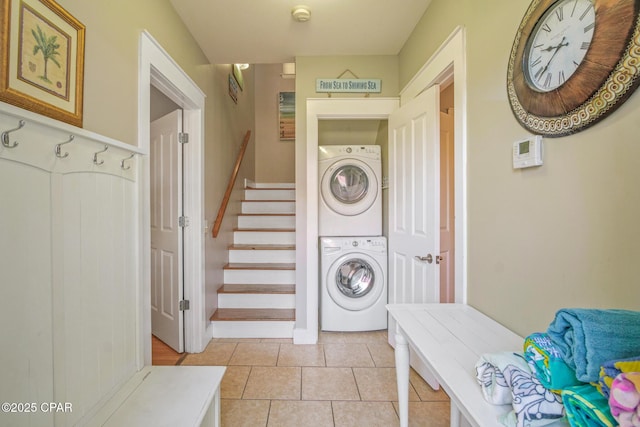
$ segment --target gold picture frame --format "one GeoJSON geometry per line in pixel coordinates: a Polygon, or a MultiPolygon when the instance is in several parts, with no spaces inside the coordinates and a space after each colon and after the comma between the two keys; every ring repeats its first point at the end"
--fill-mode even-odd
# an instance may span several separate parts
{"type": "Polygon", "coordinates": [[[72,16],[53,0],[0,0],[0,27],[1,31],[0,72],[0,100],[37,113],[77,126],[82,128],[83,116],[84,47],[85,39],[85,26],[72,16]]]}

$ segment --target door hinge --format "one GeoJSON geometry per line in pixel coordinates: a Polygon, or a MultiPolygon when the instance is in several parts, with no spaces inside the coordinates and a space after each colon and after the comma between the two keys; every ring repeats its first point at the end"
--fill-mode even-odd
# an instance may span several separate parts
{"type": "Polygon", "coordinates": [[[188,133],[184,133],[180,132],[182,133],[178,133],[178,142],[182,144],[185,144],[189,142],[189,135],[188,133]]]}
{"type": "Polygon", "coordinates": [[[179,303],[179,311],[185,311],[190,309],[190,301],[188,300],[181,300],[179,303]]]}
{"type": "Polygon", "coordinates": [[[180,216],[179,219],[179,226],[182,228],[189,226],[189,218],[185,216],[180,216]]]}

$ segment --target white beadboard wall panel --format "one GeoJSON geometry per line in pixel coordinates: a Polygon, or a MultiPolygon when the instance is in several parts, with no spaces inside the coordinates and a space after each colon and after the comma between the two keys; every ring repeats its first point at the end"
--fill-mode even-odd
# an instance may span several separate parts
{"type": "Polygon", "coordinates": [[[64,294],[66,307],[65,320],[69,332],[65,340],[65,347],[73,361],[74,368],[66,371],[66,398],[75,402],[82,402],[79,409],[73,413],[73,424],[105,396],[109,394],[135,372],[135,321],[136,309],[135,278],[137,273],[133,261],[135,257],[135,234],[133,224],[135,208],[135,184],[107,174],[71,173],[63,177],[64,219],[65,255],[72,254],[66,261],[64,294]]]}
{"type": "MultiPolygon", "coordinates": [[[[50,174],[44,171],[28,165],[0,159],[0,260],[0,320],[4,350],[0,354],[0,394],[5,402],[23,403],[28,402],[48,402],[54,399],[52,345],[52,308],[50,303],[52,292],[51,265],[50,174]]],[[[34,414],[14,413],[0,413],[0,425],[15,425],[50,426],[54,416],[39,411],[34,414]]]]}
{"type": "Polygon", "coordinates": [[[139,208],[138,159],[144,153],[137,148],[0,103],[0,132],[16,127],[17,121],[23,114],[27,125],[11,134],[11,141],[20,141],[16,148],[0,147],[0,183],[0,223],[0,321],[14,328],[2,328],[2,342],[12,342],[12,351],[3,353],[0,360],[1,377],[0,390],[6,401],[69,402],[74,406],[71,413],[23,415],[5,420],[0,413],[0,425],[51,425],[62,426],[81,425],[136,372],[137,357],[143,346],[138,330],[140,276],[139,208]],[[74,141],[61,147],[62,159],[55,155],[55,144],[69,140],[72,134],[74,141]]]}

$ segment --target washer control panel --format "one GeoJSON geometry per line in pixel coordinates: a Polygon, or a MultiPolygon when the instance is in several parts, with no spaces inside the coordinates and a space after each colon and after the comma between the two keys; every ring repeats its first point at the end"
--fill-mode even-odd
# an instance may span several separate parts
{"type": "Polygon", "coordinates": [[[378,237],[352,237],[354,238],[345,237],[342,243],[343,249],[357,248],[362,250],[369,251],[381,252],[386,250],[386,238],[382,236],[378,237]]]}

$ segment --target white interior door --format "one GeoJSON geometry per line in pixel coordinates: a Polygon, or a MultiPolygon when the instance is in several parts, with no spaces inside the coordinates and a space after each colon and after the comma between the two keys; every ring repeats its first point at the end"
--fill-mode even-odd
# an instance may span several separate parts
{"type": "Polygon", "coordinates": [[[391,178],[389,196],[389,303],[431,303],[440,301],[439,268],[440,211],[439,200],[440,161],[439,148],[439,85],[434,85],[407,103],[389,117],[389,174],[391,178]]]}
{"type": "Polygon", "coordinates": [[[179,353],[184,352],[183,325],[183,314],[178,305],[183,296],[183,233],[178,221],[182,211],[182,146],[177,139],[182,127],[182,110],[177,110],[151,123],[150,154],[151,175],[150,190],[151,204],[151,289],[152,333],[179,353]]]}

